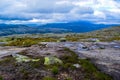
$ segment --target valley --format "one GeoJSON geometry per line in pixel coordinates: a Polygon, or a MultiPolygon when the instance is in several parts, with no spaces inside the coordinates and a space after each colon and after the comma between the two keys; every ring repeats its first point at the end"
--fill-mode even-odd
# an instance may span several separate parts
{"type": "Polygon", "coordinates": [[[83,33],[75,33],[55,34],[30,34],[18,35],[2,36],[0,39],[0,80],[119,80],[120,78],[120,31],[120,27],[111,27],[113,28],[108,28],[101,30],[91,32],[83,33]]]}
{"type": "Polygon", "coordinates": [[[47,24],[35,25],[25,24],[27,25],[21,24],[0,24],[0,36],[6,36],[16,34],[38,34],[53,33],[59,34],[64,33],[62,34],[67,33],[81,33],[88,32],[101,29],[106,28],[113,26],[118,26],[114,24],[108,24],[110,25],[106,24],[96,24],[91,22],[83,21],[78,21],[76,22],[60,23],[51,23],[47,24]]]}

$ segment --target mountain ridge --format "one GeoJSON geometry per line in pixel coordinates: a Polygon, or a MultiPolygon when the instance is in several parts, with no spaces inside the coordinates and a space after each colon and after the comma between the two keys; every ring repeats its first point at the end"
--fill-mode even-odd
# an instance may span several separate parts
{"type": "Polygon", "coordinates": [[[0,36],[4,36],[16,34],[34,34],[41,33],[39,34],[48,33],[70,33],[68,32],[75,33],[81,33],[88,32],[101,29],[104,28],[111,27],[109,26],[114,26],[116,25],[111,25],[99,24],[95,24],[90,22],[80,21],[81,22],[77,22],[61,23],[51,23],[37,26],[33,26],[21,24],[0,24],[0,36]]]}

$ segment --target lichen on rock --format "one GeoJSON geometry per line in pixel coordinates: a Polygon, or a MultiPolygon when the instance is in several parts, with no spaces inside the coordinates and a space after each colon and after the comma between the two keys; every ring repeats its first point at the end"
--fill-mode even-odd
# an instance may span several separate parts
{"type": "Polygon", "coordinates": [[[33,59],[23,55],[15,54],[13,55],[12,55],[16,60],[18,62],[31,62],[29,61],[36,62],[40,60],[41,59],[33,59]]]}
{"type": "Polygon", "coordinates": [[[44,65],[48,65],[57,63],[62,64],[63,62],[59,59],[55,57],[51,56],[47,57],[45,57],[45,60],[44,65]]]}

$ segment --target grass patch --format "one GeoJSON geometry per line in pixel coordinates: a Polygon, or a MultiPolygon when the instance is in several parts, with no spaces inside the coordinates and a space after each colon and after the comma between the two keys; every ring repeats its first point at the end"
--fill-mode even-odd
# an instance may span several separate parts
{"type": "Polygon", "coordinates": [[[56,79],[52,77],[47,76],[42,79],[43,80],[56,80],[56,79]]]}
{"type": "Polygon", "coordinates": [[[10,40],[12,41],[7,42],[9,43],[5,45],[8,46],[18,46],[22,47],[20,46],[24,47],[28,47],[32,45],[37,44],[40,42],[56,42],[57,40],[53,38],[46,38],[48,37],[44,38],[45,37],[41,38],[32,38],[28,37],[25,37],[21,38],[15,38],[10,40]]]}
{"type": "Polygon", "coordinates": [[[3,70],[7,72],[5,73],[11,73],[12,70],[13,72],[14,77],[16,80],[16,77],[14,73],[18,73],[18,77],[21,76],[20,79],[23,80],[29,80],[34,78],[35,77],[36,77],[34,80],[42,79],[43,80],[57,80],[57,75],[62,74],[60,73],[65,72],[68,76],[69,74],[73,75],[69,77],[72,77],[70,78],[67,76],[65,80],[69,80],[76,79],[73,77],[77,75],[78,73],[77,78],[82,77],[84,78],[81,80],[112,80],[112,78],[108,75],[104,73],[103,73],[97,69],[97,68],[94,64],[93,65],[89,59],[79,59],[79,58],[75,52],[70,50],[71,49],[65,48],[64,47],[64,51],[66,52],[66,55],[61,56],[60,59],[63,63],[62,64],[58,63],[48,65],[44,65],[45,60],[44,58],[46,57],[35,57],[40,59],[40,61],[34,62],[28,62],[16,63],[15,59],[14,58],[10,56],[6,57],[2,60],[0,61],[0,65],[3,70]],[[74,64],[78,64],[82,67],[78,68],[77,68],[73,66],[74,64]],[[51,75],[47,74],[47,77],[41,75],[45,73],[47,73],[47,72],[53,74],[51,75]],[[84,74],[82,76],[78,74],[82,74],[80,73],[84,74]],[[48,76],[53,76],[56,78],[50,77],[48,76]],[[39,74],[38,78],[36,76],[38,74],[39,74]],[[71,72],[75,72],[76,73],[71,73],[71,72]],[[18,71],[13,71],[16,70],[18,71]],[[31,75],[32,77],[30,77],[31,75]],[[42,71],[44,72],[41,72],[42,71]]]}
{"type": "Polygon", "coordinates": [[[112,77],[98,70],[98,68],[89,60],[91,59],[78,59],[78,58],[77,54],[73,51],[69,50],[71,49],[65,48],[63,49],[66,51],[66,55],[62,56],[61,59],[61,61],[62,59],[64,64],[63,65],[64,69],[69,69],[67,68],[73,69],[73,64],[77,63],[81,65],[83,67],[81,67],[84,71],[85,76],[84,80],[91,80],[89,79],[98,80],[112,80],[112,77]]]}
{"type": "Polygon", "coordinates": [[[37,40],[33,40],[28,38],[29,39],[17,39],[8,43],[7,46],[17,46],[28,47],[32,45],[37,44],[39,42],[37,40]]]}
{"type": "Polygon", "coordinates": [[[15,59],[11,56],[6,56],[8,57],[4,57],[1,61],[0,59],[0,64],[5,65],[3,66],[7,65],[6,66],[10,63],[14,65],[15,65],[15,59]]]}
{"type": "Polygon", "coordinates": [[[64,51],[66,51],[66,54],[60,58],[62,59],[60,60],[63,60],[64,63],[77,63],[78,61],[78,57],[76,53],[68,48],[64,48],[64,51]]]}
{"type": "Polygon", "coordinates": [[[59,70],[58,67],[54,66],[52,69],[52,73],[55,75],[58,74],[59,70]]]}
{"type": "Polygon", "coordinates": [[[4,77],[0,76],[0,80],[3,80],[3,78],[4,77]]]}
{"type": "Polygon", "coordinates": [[[68,52],[70,55],[71,57],[72,55],[72,57],[77,59],[78,57],[78,55],[73,51],[68,48],[64,48],[64,51],[68,52]]]}
{"type": "Polygon", "coordinates": [[[112,77],[106,74],[99,71],[95,65],[91,63],[89,59],[79,59],[80,63],[82,67],[85,71],[86,75],[85,77],[86,79],[84,80],[89,79],[91,78],[92,75],[93,79],[98,80],[112,80],[112,77]]]}

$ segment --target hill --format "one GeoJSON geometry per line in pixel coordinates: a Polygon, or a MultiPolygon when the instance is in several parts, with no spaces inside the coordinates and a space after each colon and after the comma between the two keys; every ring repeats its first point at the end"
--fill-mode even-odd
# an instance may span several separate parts
{"type": "Polygon", "coordinates": [[[25,25],[12,25],[4,24],[0,24],[0,36],[4,36],[16,34],[31,34],[44,33],[52,33],[50,32],[55,33],[69,32],[65,29],[61,29],[55,28],[50,29],[52,28],[38,28],[25,25]]]}
{"type": "Polygon", "coordinates": [[[113,26],[111,23],[111,25],[103,24],[97,24],[89,22],[83,21],[79,21],[77,22],[62,23],[52,23],[39,26],[39,27],[52,28],[66,29],[72,32],[79,33],[87,32],[97,30],[108,27],[113,26]]]}
{"type": "Polygon", "coordinates": [[[101,40],[102,41],[107,41],[120,40],[120,26],[116,26],[116,27],[105,28],[105,29],[95,31],[84,34],[84,36],[87,36],[93,38],[97,38],[101,40]]]}
{"type": "Polygon", "coordinates": [[[16,34],[34,34],[41,33],[39,34],[44,33],[70,33],[68,32],[75,33],[80,33],[92,31],[97,30],[104,28],[106,28],[114,25],[95,24],[90,22],[80,21],[79,22],[75,22],[63,23],[53,23],[36,26],[30,25],[24,25],[18,24],[20,25],[8,24],[0,24],[0,36],[4,36],[16,34]]]}
{"type": "Polygon", "coordinates": [[[120,65],[119,61],[120,43],[119,44],[120,36],[120,28],[119,26],[117,27],[113,27],[100,30],[81,34],[79,33],[72,33],[62,34],[62,36],[58,36],[61,34],[45,34],[27,35],[3,37],[1,40],[2,44],[0,48],[0,52],[2,60],[0,62],[0,68],[1,66],[0,72],[1,78],[6,80],[11,79],[11,80],[16,79],[23,80],[23,79],[27,80],[30,79],[39,80],[37,79],[46,80],[75,80],[81,80],[79,79],[86,80],[93,80],[91,79],[98,80],[118,80],[120,79],[119,75],[120,75],[120,65]],[[15,55],[14,52],[16,53],[16,51],[21,51],[15,55]],[[97,38],[97,41],[92,42],[90,41],[96,40],[97,38]],[[69,42],[62,42],[67,40],[69,42]],[[6,55],[9,55],[6,57],[2,57],[6,55]],[[68,76],[66,76],[62,75],[64,74],[68,76]],[[48,77],[46,79],[46,76],[50,76],[48,77]],[[3,42],[6,42],[5,45],[3,42]],[[60,42],[56,42],[59,40],[60,42]],[[10,74],[11,72],[12,70],[12,74],[10,74]],[[115,42],[111,42],[113,43],[110,42],[113,41],[115,42]],[[52,62],[56,61],[55,62],[55,63],[52,62]],[[117,41],[114,40],[119,40],[117,41]],[[53,57],[48,57],[51,56],[53,57]],[[36,76],[37,73],[37,78],[36,76]]]}

